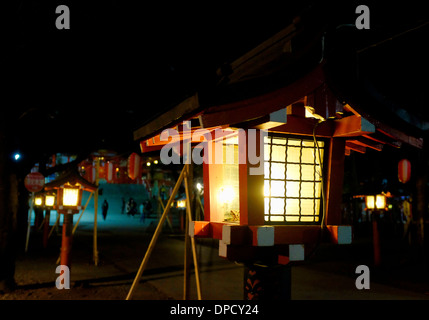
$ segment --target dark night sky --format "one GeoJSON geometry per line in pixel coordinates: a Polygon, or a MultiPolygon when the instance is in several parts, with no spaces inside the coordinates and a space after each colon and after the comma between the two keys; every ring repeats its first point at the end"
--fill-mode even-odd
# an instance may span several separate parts
{"type": "MultiPolygon", "coordinates": [[[[179,102],[197,90],[217,83],[216,70],[221,64],[232,61],[291,23],[295,16],[310,9],[310,18],[306,23],[354,23],[356,14],[352,11],[360,2],[338,5],[343,2],[322,1],[316,2],[309,1],[243,2],[233,4],[226,2],[201,2],[197,5],[182,1],[170,2],[144,2],[137,6],[127,1],[86,1],[82,4],[76,1],[32,1],[16,3],[11,12],[10,32],[6,38],[8,58],[3,65],[7,79],[6,92],[10,107],[8,112],[12,123],[10,130],[14,138],[13,147],[28,148],[29,152],[48,154],[54,150],[76,152],[83,148],[118,147],[129,150],[136,146],[132,139],[132,131],[147,119],[179,102]],[[60,4],[67,4],[71,12],[71,30],[57,30],[55,26],[55,7],[60,4]],[[45,140],[35,150],[34,138],[45,140]]],[[[401,8],[390,3],[374,5],[370,0],[372,28],[400,28],[406,22],[416,19],[421,19],[424,13],[411,5],[401,8]]],[[[391,65],[387,63],[381,67],[388,71],[391,65]]],[[[383,83],[383,78],[377,78],[378,83],[383,83]]],[[[404,51],[395,51],[396,57],[404,51]]]]}
{"type": "Polygon", "coordinates": [[[148,118],[177,103],[200,87],[215,82],[216,68],[221,64],[236,58],[291,22],[291,17],[282,14],[282,19],[271,19],[281,7],[268,7],[264,13],[251,5],[248,13],[236,11],[232,8],[212,6],[197,7],[180,3],[173,4],[160,2],[146,4],[135,7],[119,1],[98,1],[83,5],[76,2],[60,3],[69,5],[71,16],[71,30],[56,30],[55,25],[57,3],[41,1],[22,2],[16,9],[16,18],[12,23],[12,34],[10,38],[8,71],[8,91],[15,118],[26,114],[16,128],[21,134],[39,119],[41,124],[36,129],[43,136],[51,136],[51,140],[55,140],[55,132],[65,127],[72,131],[78,128],[87,132],[82,138],[69,140],[65,148],[75,149],[88,136],[94,137],[95,142],[108,141],[125,145],[130,143],[132,130],[148,118]]]}

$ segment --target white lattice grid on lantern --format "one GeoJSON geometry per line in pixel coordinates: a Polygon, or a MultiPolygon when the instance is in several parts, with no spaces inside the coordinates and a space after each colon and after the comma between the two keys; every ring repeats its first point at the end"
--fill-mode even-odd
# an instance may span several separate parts
{"type": "Polygon", "coordinates": [[[324,141],[317,141],[317,146],[314,142],[314,140],[283,136],[270,136],[264,138],[264,217],[266,222],[280,223],[295,222],[309,223],[314,222],[318,222],[320,218],[321,190],[322,185],[321,168],[318,152],[320,151],[320,157],[323,166],[324,141]]]}

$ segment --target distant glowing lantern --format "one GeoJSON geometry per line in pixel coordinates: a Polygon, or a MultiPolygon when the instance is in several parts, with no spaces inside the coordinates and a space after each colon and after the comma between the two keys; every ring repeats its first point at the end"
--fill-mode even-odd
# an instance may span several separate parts
{"type": "Polygon", "coordinates": [[[51,193],[47,194],[40,194],[36,195],[34,201],[34,205],[38,207],[44,207],[42,208],[50,209],[54,206],[55,202],[55,195],[51,193]]]}
{"type": "Polygon", "coordinates": [[[375,203],[375,207],[380,210],[384,210],[386,207],[386,196],[381,194],[377,195],[376,194],[375,203]]]}
{"type": "Polygon", "coordinates": [[[53,189],[57,190],[56,202],[55,209],[64,214],[74,213],[78,213],[81,208],[82,195],[84,190],[87,191],[92,192],[96,190],[97,186],[92,184],[81,176],[76,169],[76,171],[71,171],[64,174],[55,180],[49,183],[45,186],[45,190],[48,191],[45,200],[46,205],[50,206],[55,203],[55,197],[53,196],[53,192],[48,192],[53,189]]]}
{"type": "Polygon", "coordinates": [[[375,196],[373,195],[368,195],[365,197],[366,207],[368,209],[373,210],[375,207],[375,196]]]}
{"type": "Polygon", "coordinates": [[[185,208],[186,206],[186,200],[178,200],[177,203],[177,208],[185,208]]]}
{"type": "Polygon", "coordinates": [[[400,182],[405,183],[409,181],[411,177],[411,165],[410,161],[406,159],[402,159],[398,164],[398,178],[400,182]]]}
{"type": "Polygon", "coordinates": [[[51,194],[47,194],[46,196],[45,194],[45,206],[48,207],[53,207],[55,204],[55,195],[51,194]]]}
{"type": "Polygon", "coordinates": [[[62,211],[64,210],[68,213],[76,213],[73,211],[79,211],[81,208],[81,202],[83,189],[82,189],[80,184],[71,185],[70,183],[67,183],[58,189],[58,209],[62,211]]]}
{"type": "Polygon", "coordinates": [[[366,209],[373,210],[375,209],[380,210],[384,210],[386,207],[386,196],[383,194],[379,194],[377,195],[369,195],[365,196],[366,209]]]}
{"type": "Polygon", "coordinates": [[[43,197],[41,195],[37,195],[34,200],[35,207],[36,206],[38,206],[39,207],[43,205],[43,197]]]}
{"type": "MultiPolygon", "coordinates": [[[[61,251],[61,265],[66,265],[70,267],[70,256],[72,239],[73,235],[72,231],[73,223],[73,214],[79,213],[82,208],[81,205],[83,191],[95,192],[99,188],[82,177],[77,170],[69,170],[64,173],[53,181],[45,185],[45,190],[49,191],[54,189],[57,190],[56,206],[54,206],[58,213],[64,214],[61,251]]],[[[45,201],[50,204],[54,203],[55,200],[51,198],[46,198],[45,201]]]]}

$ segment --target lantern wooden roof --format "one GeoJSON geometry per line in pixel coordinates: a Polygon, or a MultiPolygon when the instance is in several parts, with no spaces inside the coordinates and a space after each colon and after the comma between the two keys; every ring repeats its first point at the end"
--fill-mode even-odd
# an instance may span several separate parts
{"type": "Polygon", "coordinates": [[[211,90],[196,93],[166,112],[152,119],[134,132],[134,139],[141,141],[142,153],[159,149],[165,143],[159,142],[159,134],[165,129],[175,127],[185,120],[191,120],[193,129],[203,128],[208,129],[219,127],[234,127],[268,129],[269,132],[288,133],[311,136],[318,119],[306,118],[304,106],[310,106],[316,114],[328,120],[317,126],[316,135],[320,137],[340,137],[346,140],[346,155],[353,151],[365,153],[367,148],[380,151],[385,144],[398,148],[404,143],[422,149],[423,143],[421,131],[411,125],[393,119],[393,114],[381,113],[375,102],[361,99],[344,91],[338,84],[342,79],[333,80],[324,60],[317,62],[306,60],[305,54],[291,57],[292,52],[287,51],[296,34],[295,25],[291,25],[235,61],[229,64],[229,72],[224,74],[220,71],[222,78],[219,85],[211,90]]]}
{"type": "Polygon", "coordinates": [[[49,183],[45,184],[45,190],[57,189],[67,184],[74,185],[79,184],[83,190],[91,192],[95,191],[98,187],[87,180],[80,175],[77,170],[73,169],[63,172],[58,178],[53,181],[49,183]]]}

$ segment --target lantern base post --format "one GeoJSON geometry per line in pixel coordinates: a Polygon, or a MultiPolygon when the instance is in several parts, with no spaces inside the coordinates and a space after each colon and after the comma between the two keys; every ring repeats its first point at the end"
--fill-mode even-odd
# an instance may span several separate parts
{"type": "Polygon", "coordinates": [[[62,235],[61,255],[60,257],[61,265],[66,265],[69,269],[71,266],[71,256],[72,240],[73,218],[73,214],[64,214],[64,217],[62,235]]]}
{"type": "Polygon", "coordinates": [[[290,263],[285,265],[275,264],[277,265],[262,265],[254,263],[249,263],[245,265],[244,272],[243,297],[244,300],[263,300],[267,301],[276,300],[291,300],[291,267],[290,263]]]}
{"type": "Polygon", "coordinates": [[[381,264],[381,257],[380,240],[378,226],[378,215],[379,214],[374,211],[373,210],[372,217],[372,221],[373,241],[373,247],[374,265],[378,268],[381,264]]]}

